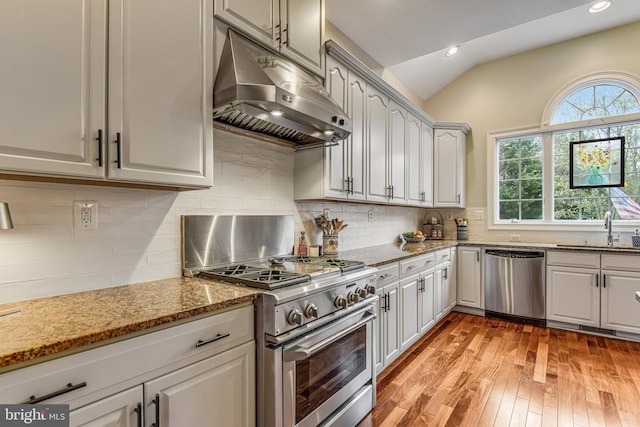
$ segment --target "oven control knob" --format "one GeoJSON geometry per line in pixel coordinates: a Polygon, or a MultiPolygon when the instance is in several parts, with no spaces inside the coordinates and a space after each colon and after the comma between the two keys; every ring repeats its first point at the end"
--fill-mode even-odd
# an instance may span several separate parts
{"type": "Polygon", "coordinates": [[[345,298],[341,296],[337,296],[334,301],[334,305],[338,308],[347,308],[348,302],[345,298]]]}
{"type": "Polygon", "coordinates": [[[368,294],[367,290],[365,289],[360,288],[356,288],[355,293],[361,298],[366,298],[368,294]]]}
{"type": "Polygon", "coordinates": [[[375,286],[371,285],[367,285],[365,288],[368,293],[373,295],[374,294],[376,293],[376,289],[375,286]]]}
{"type": "Polygon", "coordinates": [[[356,303],[359,301],[359,295],[356,289],[356,292],[352,293],[348,293],[347,298],[349,304],[356,303]]]}
{"type": "Polygon", "coordinates": [[[294,308],[294,309],[290,311],[288,315],[287,320],[290,325],[302,325],[303,321],[303,317],[301,312],[298,309],[294,308]]]}
{"type": "Polygon", "coordinates": [[[312,303],[311,303],[305,307],[305,316],[308,318],[318,318],[318,309],[316,305],[312,303]]]}

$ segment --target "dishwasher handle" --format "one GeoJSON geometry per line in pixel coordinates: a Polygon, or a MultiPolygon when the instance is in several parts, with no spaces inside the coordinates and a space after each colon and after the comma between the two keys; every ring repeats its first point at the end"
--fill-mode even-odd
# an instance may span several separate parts
{"type": "Polygon", "coordinates": [[[540,258],[544,258],[544,252],[532,251],[521,251],[499,250],[493,250],[489,249],[484,252],[488,255],[505,258],[513,258],[517,259],[519,258],[523,259],[540,258]]]}

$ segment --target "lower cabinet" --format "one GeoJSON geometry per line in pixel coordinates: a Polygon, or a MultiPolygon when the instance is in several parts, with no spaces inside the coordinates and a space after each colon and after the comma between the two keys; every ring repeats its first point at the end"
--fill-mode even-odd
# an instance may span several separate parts
{"type": "Polygon", "coordinates": [[[400,353],[400,335],[399,331],[400,323],[400,312],[398,263],[393,263],[386,266],[378,267],[378,277],[376,283],[376,292],[379,297],[377,311],[377,316],[374,322],[374,340],[375,364],[376,372],[380,372],[383,368],[392,362],[400,353]]]}
{"type": "Polygon", "coordinates": [[[422,288],[419,292],[418,297],[418,303],[420,316],[419,329],[419,335],[422,335],[428,331],[435,323],[435,268],[431,268],[421,274],[422,288]]]}
{"type": "Polygon", "coordinates": [[[400,348],[402,352],[418,339],[420,330],[419,324],[420,322],[420,312],[419,308],[420,304],[419,295],[421,292],[422,284],[420,275],[416,274],[404,279],[400,280],[400,289],[402,313],[401,316],[401,344],[400,348]]]}
{"type": "Polygon", "coordinates": [[[79,426],[106,427],[138,427],[143,425],[142,418],[143,386],[140,385],[127,390],[105,398],[70,412],[69,426],[79,426]]]}
{"type": "Polygon", "coordinates": [[[253,306],[245,307],[216,314],[143,335],[9,372],[0,375],[0,403],[21,403],[33,396],[44,404],[68,404],[70,408],[70,425],[99,427],[160,426],[255,426],[255,346],[253,324],[253,306]]]}
{"type": "Polygon", "coordinates": [[[255,412],[255,362],[255,344],[251,342],[145,383],[144,386],[146,401],[145,407],[147,424],[166,427],[197,426],[254,426],[255,412]]]}
{"type": "Polygon", "coordinates": [[[482,280],[481,247],[471,247],[459,246],[457,252],[457,273],[456,277],[457,295],[457,305],[480,309],[484,309],[483,297],[482,280]]]}
{"type": "Polygon", "coordinates": [[[579,253],[547,251],[547,320],[618,331],[625,333],[640,334],[640,306],[635,298],[635,292],[640,290],[640,264],[636,255],[629,255],[589,253],[579,253]]]}

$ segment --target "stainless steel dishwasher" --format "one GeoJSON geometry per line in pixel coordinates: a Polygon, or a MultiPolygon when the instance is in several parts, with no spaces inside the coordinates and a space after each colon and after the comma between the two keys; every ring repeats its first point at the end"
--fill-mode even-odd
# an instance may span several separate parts
{"type": "Polygon", "coordinates": [[[546,324],[545,317],[545,251],[535,251],[486,248],[485,253],[485,315],[490,316],[504,318],[542,325],[546,324]]]}

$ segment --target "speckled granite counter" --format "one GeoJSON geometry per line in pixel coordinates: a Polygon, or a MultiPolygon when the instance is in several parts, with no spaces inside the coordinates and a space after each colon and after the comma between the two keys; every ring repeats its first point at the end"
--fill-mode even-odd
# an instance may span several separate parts
{"type": "Polygon", "coordinates": [[[408,243],[404,245],[394,243],[344,251],[339,251],[339,257],[345,259],[350,259],[363,261],[370,266],[380,266],[437,250],[457,246],[459,242],[455,240],[436,240],[430,241],[428,240],[422,243],[408,243]]]}
{"type": "Polygon", "coordinates": [[[0,317],[0,372],[16,364],[32,362],[36,359],[76,350],[84,346],[110,340],[202,314],[253,303],[258,294],[256,290],[232,286],[207,280],[180,277],[169,279],[51,297],[0,305],[0,312],[19,306],[20,311],[0,317]]]}

